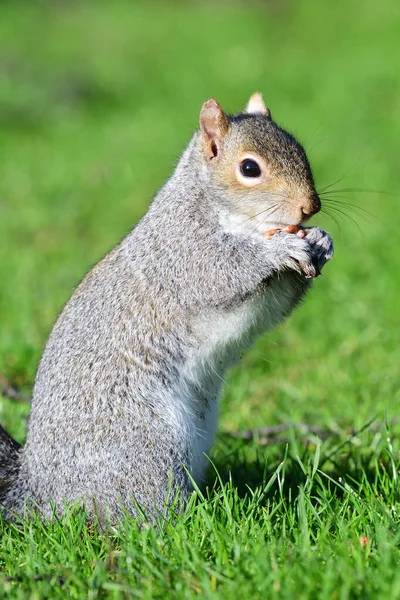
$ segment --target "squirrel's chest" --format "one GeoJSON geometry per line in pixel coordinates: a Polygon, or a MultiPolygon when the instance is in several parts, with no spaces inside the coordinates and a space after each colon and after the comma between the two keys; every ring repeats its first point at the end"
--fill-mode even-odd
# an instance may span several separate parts
{"type": "Polygon", "coordinates": [[[228,309],[209,310],[197,316],[193,325],[196,337],[199,343],[191,359],[190,364],[197,371],[207,370],[207,366],[211,364],[218,371],[223,370],[233,361],[238,358],[240,352],[251,344],[256,336],[274,327],[288,315],[297,301],[297,294],[291,277],[283,276],[281,279],[274,281],[261,292],[250,297],[233,307],[228,309]]]}
{"type": "Polygon", "coordinates": [[[186,362],[182,375],[186,382],[190,382],[190,388],[197,391],[198,397],[204,396],[205,402],[209,398],[213,399],[218,394],[225,370],[240,357],[240,353],[253,342],[256,336],[276,326],[291,310],[298,298],[291,278],[285,276],[280,279],[271,283],[262,293],[258,293],[228,309],[210,309],[197,316],[191,325],[197,342],[186,362]]]}

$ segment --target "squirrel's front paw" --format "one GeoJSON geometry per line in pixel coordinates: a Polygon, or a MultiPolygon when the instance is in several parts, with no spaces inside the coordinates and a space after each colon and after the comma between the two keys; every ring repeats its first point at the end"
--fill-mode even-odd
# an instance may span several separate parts
{"type": "Polygon", "coordinates": [[[314,257],[314,253],[312,244],[295,234],[288,233],[283,231],[279,231],[274,235],[272,239],[279,247],[280,253],[279,266],[279,270],[287,270],[294,271],[309,278],[316,278],[320,273],[319,261],[314,257]]]}
{"type": "Polygon", "coordinates": [[[331,237],[325,231],[318,227],[305,228],[306,236],[304,239],[311,247],[313,258],[313,262],[317,268],[319,274],[322,268],[325,264],[328,261],[333,257],[334,251],[334,246],[331,237]]]}

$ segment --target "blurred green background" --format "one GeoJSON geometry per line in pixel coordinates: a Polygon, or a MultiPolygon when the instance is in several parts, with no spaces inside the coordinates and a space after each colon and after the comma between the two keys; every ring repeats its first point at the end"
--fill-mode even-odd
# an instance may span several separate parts
{"type": "MultiPolygon", "coordinates": [[[[146,210],[154,194],[169,175],[197,125],[201,103],[214,96],[228,112],[239,112],[252,92],[261,91],[276,120],[299,138],[308,152],[319,189],[332,184],[331,201],[324,201],[329,215],[320,214],[313,220],[333,234],[337,252],[304,304],[284,326],[262,337],[229,376],[222,408],[221,429],[242,428],[279,422],[304,421],[343,430],[364,425],[371,418],[395,417],[399,400],[398,333],[400,320],[399,231],[400,52],[399,47],[400,13],[398,2],[374,0],[231,2],[18,1],[0,3],[0,373],[25,391],[31,390],[38,361],[54,320],[74,288],[88,269],[125,235],[146,210]]],[[[0,421],[21,441],[25,435],[21,414],[28,410],[5,400],[0,405],[0,421]]]]}

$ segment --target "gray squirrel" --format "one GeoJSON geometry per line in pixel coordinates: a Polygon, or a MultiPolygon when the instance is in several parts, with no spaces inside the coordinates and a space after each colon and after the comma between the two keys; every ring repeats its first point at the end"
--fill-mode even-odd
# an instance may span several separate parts
{"type": "Polygon", "coordinates": [[[302,227],[321,207],[305,151],[297,141],[274,122],[259,93],[252,95],[243,113],[228,117],[213,98],[204,103],[200,113],[200,130],[195,133],[171,177],[154,199],[147,213],[123,241],[99,262],[78,286],[57,321],[47,343],[37,373],[26,443],[22,448],[0,426],[0,501],[5,518],[25,514],[26,509],[38,509],[45,518],[64,511],[67,502],[84,504],[89,518],[95,515],[116,521],[124,508],[135,517],[138,503],[152,515],[163,511],[176,497],[183,505],[192,488],[191,480],[202,483],[217,423],[218,399],[225,371],[256,336],[276,325],[292,312],[334,251],[330,236],[318,227],[302,227]]]}

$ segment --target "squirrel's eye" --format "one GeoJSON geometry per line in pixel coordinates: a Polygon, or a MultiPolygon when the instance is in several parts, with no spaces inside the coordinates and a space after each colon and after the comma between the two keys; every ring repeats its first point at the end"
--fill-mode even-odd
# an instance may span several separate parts
{"type": "Polygon", "coordinates": [[[240,170],[243,176],[251,178],[255,178],[260,176],[261,174],[261,170],[258,164],[255,160],[249,159],[244,159],[240,166],[240,170]]]}

